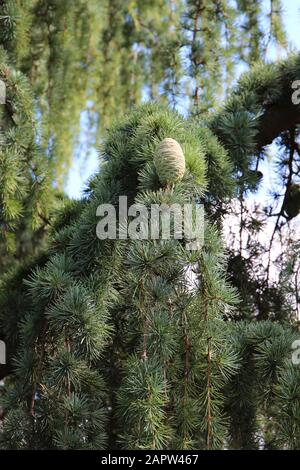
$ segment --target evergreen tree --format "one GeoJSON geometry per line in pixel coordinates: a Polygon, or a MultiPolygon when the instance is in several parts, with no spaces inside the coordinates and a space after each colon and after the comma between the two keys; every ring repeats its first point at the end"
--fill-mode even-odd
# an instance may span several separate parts
{"type": "MultiPolygon", "coordinates": [[[[230,317],[238,298],[225,279],[226,261],[218,234],[208,223],[205,230],[205,242],[201,250],[189,251],[181,240],[98,240],[96,233],[98,204],[110,202],[118,208],[118,195],[128,195],[128,201],[147,206],[151,204],[196,203],[205,195],[208,161],[218,167],[230,167],[225,150],[214,142],[216,137],[193,121],[185,121],[175,113],[147,105],[135,111],[109,131],[103,150],[104,165],[98,177],[92,181],[88,199],[66,209],[54,234],[48,257],[27,279],[25,288],[30,294],[28,307],[15,317],[11,331],[17,331],[13,374],[7,379],[2,401],[5,416],[1,444],[3,448],[43,448],[80,449],[84,448],[181,449],[270,446],[297,447],[297,438],[289,411],[278,411],[283,397],[288,396],[288,406],[294,407],[294,388],[298,383],[297,369],[289,365],[291,345],[296,336],[290,327],[271,324],[237,325],[223,320],[230,317]],[[157,145],[165,138],[177,138],[185,153],[186,171],[182,180],[170,185],[162,185],[155,159],[157,145]],[[204,135],[207,139],[206,146],[200,143],[204,135]]],[[[8,289],[4,285],[1,306],[3,326],[7,323],[10,308],[8,289]]]]}
{"type": "MultiPolygon", "coordinates": [[[[223,279],[222,247],[214,231],[208,228],[205,251],[188,252],[179,240],[153,241],[135,240],[121,243],[109,240],[100,242],[96,235],[96,209],[100,202],[117,202],[116,197],[125,193],[133,203],[195,203],[205,188],[205,151],[198,142],[198,130],[175,114],[150,106],[137,111],[110,132],[104,150],[105,165],[78,220],[65,227],[54,237],[55,253],[43,268],[37,268],[26,283],[31,295],[30,308],[15,319],[19,335],[13,376],[9,379],[3,401],[6,416],[2,438],[3,445],[18,446],[13,424],[17,418],[25,425],[22,447],[47,448],[102,448],[106,436],[98,431],[105,429],[107,410],[111,407],[112,420],[116,425],[110,432],[116,434],[116,445],[133,448],[165,448],[170,446],[190,448],[194,445],[211,448],[221,445],[224,431],[222,412],[217,390],[230,376],[235,367],[229,344],[224,348],[219,324],[223,309],[236,299],[223,279]],[[153,157],[157,144],[166,136],[177,137],[184,149],[187,168],[185,178],[172,188],[161,188],[153,164],[153,157]],[[191,290],[185,271],[194,266],[198,277],[204,280],[191,290]],[[122,384],[115,384],[113,377],[122,375],[122,384]],[[56,242],[64,240],[59,254],[56,242]],[[94,418],[90,417],[91,410],[98,410],[94,418]],[[124,425],[129,430],[124,437],[124,425]],[[100,371],[106,380],[104,386],[100,371]],[[113,330],[113,343],[109,340],[113,330]],[[124,269],[127,281],[124,285],[124,269]]],[[[217,165],[220,154],[210,155],[217,165]]]]}

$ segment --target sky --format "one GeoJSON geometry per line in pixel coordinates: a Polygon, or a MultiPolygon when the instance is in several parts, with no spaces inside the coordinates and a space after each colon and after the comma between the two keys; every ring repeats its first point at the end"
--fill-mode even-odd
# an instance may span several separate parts
{"type": "MultiPolygon", "coordinates": [[[[75,157],[73,163],[69,176],[66,191],[69,196],[73,198],[80,198],[87,182],[91,176],[97,172],[99,165],[98,149],[93,149],[88,156],[81,154],[75,157]]],[[[300,51],[300,0],[283,0],[284,16],[284,22],[289,40],[292,48],[300,51]]],[[[275,54],[273,51],[271,55],[275,54]]]]}

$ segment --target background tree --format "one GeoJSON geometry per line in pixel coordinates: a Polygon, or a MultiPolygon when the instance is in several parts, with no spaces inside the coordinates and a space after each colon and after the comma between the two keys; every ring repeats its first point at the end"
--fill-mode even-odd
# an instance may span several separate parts
{"type": "Polygon", "coordinates": [[[286,40],[282,25],[282,10],[280,1],[270,0],[269,11],[265,12],[262,3],[256,0],[238,2],[233,6],[231,1],[175,0],[140,1],[136,0],[67,1],[51,0],[1,0],[0,7],[0,43],[7,52],[13,65],[28,77],[33,91],[42,147],[51,164],[52,176],[62,187],[63,178],[69,169],[81,132],[87,133],[88,147],[98,141],[105,129],[119,113],[146,99],[168,102],[174,106],[191,108],[200,112],[216,105],[224,90],[232,81],[235,72],[241,61],[248,64],[264,58],[267,45],[286,46],[286,40]]]}
{"type": "Polygon", "coordinates": [[[47,172],[47,164],[36,142],[37,137],[32,98],[28,82],[24,76],[7,65],[5,54],[1,51],[0,64],[0,79],[5,83],[6,101],[0,108],[1,129],[0,158],[1,163],[0,174],[0,249],[1,253],[0,268],[0,274],[4,273],[14,262],[25,259],[27,255],[37,253],[47,232],[49,215],[55,204],[54,195],[47,172]]]}

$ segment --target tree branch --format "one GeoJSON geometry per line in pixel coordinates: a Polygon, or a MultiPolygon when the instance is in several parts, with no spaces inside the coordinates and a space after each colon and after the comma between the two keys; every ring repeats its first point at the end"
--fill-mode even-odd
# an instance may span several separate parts
{"type": "Polygon", "coordinates": [[[268,108],[262,116],[261,116],[258,128],[259,128],[258,134],[256,138],[257,148],[258,151],[262,150],[263,147],[272,143],[276,137],[277,137],[283,132],[289,129],[293,128],[300,123],[300,106],[295,105],[291,102],[284,105],[282,104],[275,104],[268,108]]]}

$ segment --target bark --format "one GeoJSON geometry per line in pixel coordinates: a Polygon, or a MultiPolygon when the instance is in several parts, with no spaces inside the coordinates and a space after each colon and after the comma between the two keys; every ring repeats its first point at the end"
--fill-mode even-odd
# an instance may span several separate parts
{"type": "Polygon", "coordinates": [[[275,104],[269,107],[261,117],[259,122],[258,133],[256,138],[257,146],[258,151],[262,150],[263,147],[272,143],[276,137],[277,137],[283,132],[289,129],[293,128],[298,124],[300,124],[300,105],[297,106],[291,102],[284,104],[275,104]]]}

